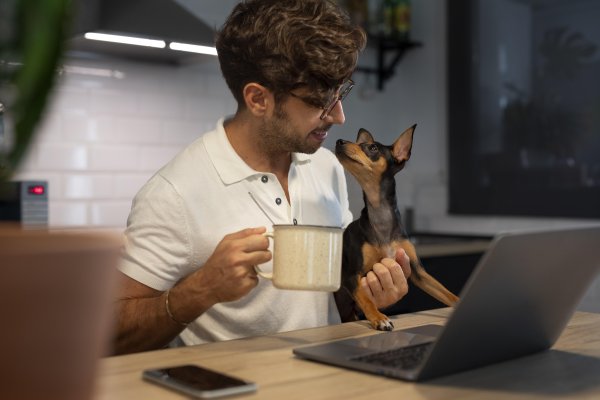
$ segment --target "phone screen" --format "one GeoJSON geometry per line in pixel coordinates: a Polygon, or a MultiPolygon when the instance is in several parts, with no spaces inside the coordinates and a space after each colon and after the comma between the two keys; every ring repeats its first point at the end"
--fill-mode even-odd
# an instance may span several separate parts
{"type": "Polygon", "coordinates": [[[143,376],[147,379],[185,392],[203,398],[207,398],[256,391],[256,386],[254,383],[245,381],[241,379],[194,365],[185,365],[161,369],[149,370],[144,371],[143,376]]]}

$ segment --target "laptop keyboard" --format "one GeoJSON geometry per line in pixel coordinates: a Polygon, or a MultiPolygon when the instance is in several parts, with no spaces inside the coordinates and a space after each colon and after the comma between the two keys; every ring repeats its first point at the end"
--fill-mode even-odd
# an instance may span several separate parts
{"type": "Polygon", "coordinates": [[[418,366],[422,361],[427,353],[428,348],[433,345],[433,341],[421,344],[399,348],[377,353],[359,356],[349,359],[352,361],[358,361],[381,366],[392,367],[403,369],[412,369],[418,366]]]}

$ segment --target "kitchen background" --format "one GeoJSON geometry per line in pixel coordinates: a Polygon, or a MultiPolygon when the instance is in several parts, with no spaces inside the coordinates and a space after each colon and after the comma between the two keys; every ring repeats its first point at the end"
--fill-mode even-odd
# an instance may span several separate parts
{"type": "MultiPolygon", "coordinates": [[[[49,180],[49,225],[54,228],[96,228],[122,230],[125,226],[132,198],[148,178],[186,145],[215,124],[218,118],[235,112],[236,105],[221,77],[216,57],[204,56],[196,63],[177,67],[156,63],[127,61],[123,59],[87,59],[68,57],[48,111],[33,146],[14,179],[49,180]]],[[[367,128],[383,142],[390,143],[403,130],[414,123],[418,123],[411,161],[397,178],[400,206],[414,209],[414,226],[417,231],[480,234],[490,234],[510,230],[599,224],[598,220],[482,216],[476,217],[449,215],[447,211],[446,42],[446,0],[419,0],[412,2],[411,37],[424,45],[407,52],[382,91],[377,91],[375,76],[357,72],[354,77],[357,85],[344,103],[347,124],[330,130],[327,146],[331,148],[337,138],[354,140],[359,127],[367,128]]],[[[201,15],[212,26],[219,26],[236,1],[195,2],[211,3],[201,15]]],[[[600,312],[600,279],[595,282],[581,307],[600,312]]],[[[352,211],[357,215],[362,207],[362,194],[352,178],[348,177],[352,211]]],[[[363,66],[373,65],[375,58],[374,49],[366,49],[359,62],[363,66]]],[[[187,7],[201,8],[188,0],[187,7]]]]}

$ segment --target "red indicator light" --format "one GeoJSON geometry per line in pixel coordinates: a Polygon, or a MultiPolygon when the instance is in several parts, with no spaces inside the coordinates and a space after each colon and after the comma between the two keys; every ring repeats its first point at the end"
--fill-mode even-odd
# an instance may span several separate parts
{"type": "Polygon", "coordinates": [[[45,192],[45,187],[41,185],[36,185],[32,186],[29,186],[28,188],[28,192],[29,194],[38,195],[43,195],[45,192]]]}

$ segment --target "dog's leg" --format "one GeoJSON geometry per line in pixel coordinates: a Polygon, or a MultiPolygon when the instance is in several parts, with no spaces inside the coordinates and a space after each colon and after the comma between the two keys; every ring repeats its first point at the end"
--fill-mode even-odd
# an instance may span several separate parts
{"type": "Polygon", "coordinates": [[[454,306],[459,299],[457,296],[452,293],[438,281],[426,272],[424,268],[417,261],[413,263],[411,259],[411,267],[414,271],[411,275],[411,281],[418,287],[439,301],[448,306],[454,306]]]}
{"type": "Polygon", "coordinates": [[[393,328],[393,324],[388,317],[379,311],[375,305],[367,295],[363,291],[360,286],[360,282],[358,282],[357,286],[354,293],[354,297],[358,305],[363,312],[365,316],[369,321],[371,325],[374,329],[385,331],[391,331],[393,328]]]}
{"type": "Polygon", "coordinates": [[[412,283],[439,301],[448,306],[454,306],[459,299],[457,296],[452,293],[438,281],[426,272],[417,255],[414,245],[408,240],[404,240],[396,244],[403,248],[409,257],[411,266],[411,274],[410,279],[412,283]]]}

